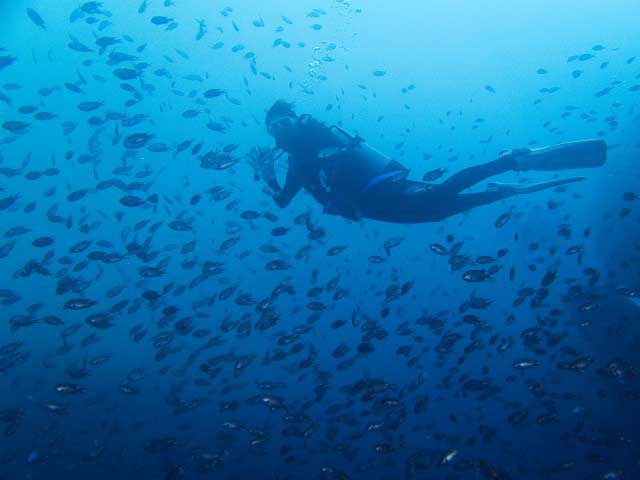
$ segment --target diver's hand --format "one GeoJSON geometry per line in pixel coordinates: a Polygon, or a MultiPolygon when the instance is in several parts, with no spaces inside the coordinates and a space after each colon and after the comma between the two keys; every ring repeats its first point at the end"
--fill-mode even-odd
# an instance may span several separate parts
{"type": "Polygon", "coordinates": [[[274,190],[267,186],[265,186],[262,188],[262,192],[266,195],[271,197],[274,198],[277,194],[274,190]]]}
{"type": "Polygon", "coordinates": [[[248,155],[248,161],[254,171],[254,179],[257,181],[264,180],[268,183],[273,179],[275,179],[275,172],[274,168],[275,158],[275,154],[271,148],[258,146],[251,149],[248,155]]]}
{"type": "Polygon", "coordinates": [[[283,200],[280,190],[278,188],[274,188],[270,186],[266,186],[261,190],[264,194],[272,198],[274,202],[278,207],[282,208],[287,205],[283,200]]]}

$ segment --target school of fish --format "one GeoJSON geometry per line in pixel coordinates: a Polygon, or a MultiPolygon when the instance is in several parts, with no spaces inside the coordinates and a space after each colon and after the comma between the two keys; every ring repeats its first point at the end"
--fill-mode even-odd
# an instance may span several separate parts
{"type": "MultiPolygon", "coordinates": [[[[589,187],[560,187],[544,197],[515,197],[500,204],[487,222],[481,210],[425,229],[328,218],[308,198],[280,211],[251,170],[259,150],[252,131],[263,128],[264,112],[279,96],[314,97],[335,63],[348,67],[340,42],[322,36],[331,22],[357,22],[367,3],[344,0],[322,2],[302,15],[254,15],[239,2],[211,2],[209,18],[190,18],[177,0],[116,1],[59,2],[67,17],[52,16],[37,2],[20,3],[18,18],[27,34],[52,41],[48,52],[32,52],[0,34],[0,248],[2,321],[0,335],[0,478],[103,478],[428,479],[575,479],[616,480],[640,478],[639,421],[640,283],[630,283],[637,269],[638,188],[622,187],[604,213],[585,220],[572,217],[572,209],[586,198],[589,187]],[[592,246],[609,232],[626,232],[634,246],[603,266],[592,246]],[[530,209],[557,218],[551,231],[537,231],[530,209]],[[260,49],[277,51],[278,67],[261,60],[260,49]]],[[[530,108],[553,105],[568,83],[590,78],[596,86],[583,104],[561,105],[540,126],[552,138],[568,139],[567,122],[576,122],[609,143],[613,160],[629,149],[638,157],[640,58],[596,42],[564,58],[531,72],[541,82],[530,108]],[[590,98],[609,102],[607,111],[589,107],[590,98]],[[635,144],[624,139],[628,129],[635,132],[635,144]]],[[[369,104],[394,72],[372,64],[366,77],[345,86],[319,114],[348,121],[354,104],[369,104]]],[[[445,129],[478,132],[477,148],[498,152],[500,148],[486,124],[492,121],[469,106],[454,108],[437,120],[445,129]]],[[[454,146],[442,145],[421,152],[419,178],[432,183],[454,170],[468,155],[454,146]]],[[[389,154],[412,157],[408,139],[417,128],[414,121],[389,154]]],[[[477,96],[500,99],[501,88],[493,81],[480,81],[477,96]]],[[[401,92],[410,112],[414,92],[426,86],[407,81],[401,92]]],[[[383,131],[387,117],[374,114],[373,128],[383,131]]]]}

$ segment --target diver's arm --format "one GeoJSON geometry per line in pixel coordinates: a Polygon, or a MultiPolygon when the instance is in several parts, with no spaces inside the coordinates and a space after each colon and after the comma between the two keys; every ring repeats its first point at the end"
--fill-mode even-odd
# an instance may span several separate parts
{"type": "Polygon", "coordinates": [[[284,186],[280,186],[275,173],[274,164],[275,157],[271,153],[263,156],[255,163],[258,165],[259,175],[265,182],[276,204],[281,208],[286,207],[291,201],[304,184],[304,180],[296,167],[297,163],[289,156],[287,175],[284,186]]]}
{"type": "Polygon", "coordinates": [[[272,195],[273,196],[281,191],[281,188],[278,183],[274,176],[271,178],[265,179],[265,181],[267,185],[271,191],[272,195]]]}
{"type": "Polygon", "coordinates": [[[287,206],[303,186],[303,182],[301,177],[292,166],[290,163],[285,182],[285,184],[281,189],[274,178],[267,183],[274,192],[273,198],[278,207],[283,208],[287,206]]]}

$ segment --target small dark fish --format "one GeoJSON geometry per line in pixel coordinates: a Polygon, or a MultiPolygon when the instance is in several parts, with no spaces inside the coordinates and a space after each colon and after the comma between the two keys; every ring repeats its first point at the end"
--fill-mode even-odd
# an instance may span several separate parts
{"type": "Polygon", "coordinates": [[[109,55],[109,59],[107,63],[110,65],[115,65],[119,63],[136,61],[138,59],[135,56],[120,52],[112,51],[109,55]]]}
{"type": "Polygon", "coordinates": [[[67,412],[67,408],[63,405],[57,402],[49,402],[44,405],[46,409],[48,411],[57,415],[61,415],[66,413],[67,412]]]}
{"type": "Polygon", "coordinates": [[[16,242],[17,241],[13,240],[0,245],[0,258],[4,258],[8,256],[16,245],[16,242]]]}
{"type": "Polygon", "coordinates": [[[384,242],[384,248],[387,255],[388,256],[392,255],[391,254],[391,249],[396,247],[400,245],[404,239],[403,237],[394,237],[389,239],[384,242]]]}
{"type": "Polygon", "coordinates": [[[173,22],[173,18],[171,18],[164,16],[155,16],[151,18],[151,23],[152,23],[159,26],[161,25],[165,25],[170,23],[173,22]]]}
{"type": "Polygon", "coordinates": [[[85,388],[79,385],[72,383],[67,382],[56,385],[55,388],[56,393],[63,395],[72,395],[84,392],[85,388]]]}
{"type": "Polygon", "coordinates": [[[17,57],[2,55],[0,57],[0,70],[1,70],[14,63],[17,57]]]}
{"type": "Polygon", "coordinates": [[[236,245],[240,238],[239,236],[234,236],[236,237],[231,237],[222,242],[221,246],[220,247],[220,251],[226,251],[233,247],[235,245],[236,245]]]}
{"type": "Polygon", "coordinates": [[[71,202],[74,202],[80,200],[86,196],[90,191],[89,189],[79,189],[68,194],[66,199],[71,202]]]}
{"type": "Polygon", "coordinates": [[[37,111],[38,107],[31,105],[25,105],[23,106],[22,106],[18,109],[19,113],[24,114],[31,114],[37,111]]]}
{"type": "Polygon", "coordinates": [[[195,20],[198,24],[199,28],[198,32],[195,38],[197,42],[198,41],[202,39],[208,31],[206,23],[204,20],[195,20]]]}
{"type": "Polygon", "coordinates": [[[188,148],[190,147],[193,142],[192,140],[186,140],[177,145],[176,150],[179,153],[184,151],[188,148]]]}
{"type": "Polygon", "coordinates": [[[34,115],[35,120],[44,121],[50,120],[56,118],[56,115],[50,112],[39,112],[34,115]]]}
{"type": "Polygon", "coordinates": [[[45,236],[47,237],[40,237],[35,239],[32,243],[33,247],[41,248],[49,246],[53,244],[54,243],[54,239],[49,236],[45,236]]]}
{"type": "Polygon", "coordinates": [[[463,276],[463,280],[473,283],[482,282],[486,280],[491,278],[491,275],[486,270],[482,269],[473,269],[465,272],[463,276]]]}
{"type": "Polygon", "coordinates": [[[163,152],[165,152],[169,150],[169,146],[167,144],[158,142],[152,144],[147,147],[148,151],[156,153],[163,152]]]}
{"type": "Polygon", "coordinates": [[[197,155],[200,151],[204,145],[204,142],[200,142],[193,147],[191,151],[192,155],[197,155]]]}
{"type": "Polygon", "coordinates": [[[121,204],[128,207],[137,207],[145,204],[146,202],[145,200],[137,196],[132,195],[128,195],[121,198],[120,201],[121,204]]]}
{"type": "Polygon", "coordinates": [[[6,238],[12,238],[17,236],[22,235],[31,231],[31,229],[26,227],[20,226],[16,226],[11,228],[4,234],[5,239],[6,238]]]}
{"type": "Polygon", "coordinates": [[[211,122],[207,123],[207,128],[208,128],[214,132],[217,132],[222,133],[226,131],[226,126],[222,123],[213,121],[209,121],[211,122]]]}
{"type": "Polygon", "coordinates": [[[512,212],[510,211],[502,214],[495,220],[494,224],[496,228],[502,228],[508,222],[511,217],[512,212]]]}
{"type": "Polygon", "coordinates": [[[19,195],[11,195],[4,198],[0,199],[0,211],[6,210],[13,206],[15,202],[19,199],[19,195]]]}
{"type": "Polygon", "coordinates": [[[282,226],[280,226],[273,229],[272,228],[271,235],[274,236],[282,236],[286,234],[289,230],[289,228],[282,226]]]}
{"type": "Polygon", "coordinates": [[[64,322],[58,317],[54,315],[47,315],[41,319],[41,322],[45,324],[53,326],[57,326],[64,325],[64,322]]]}
{"type": "Polygon", "coordinates": [[[39,13],[33,9],[31,8],[27,8],[27,13],[29,17],[35,25],[43,29],[44,30],[46,30],[46,25],[43,19],[39,13]]]}
{"type": "Polygon", "coordinates": [[[229,145],[225,145],[222,150],[225,153],[230,153],[234,151],[236,151],[239,146],[240,145],[234,144],[227,144],[229,145]]]}
{"type": "Polygon", "coordinates": [[[94,50],[83,44],[75,37],[73,35],[69,34],[70,38],[71,38],[71,42],[69,42],[68,47],[73,50],[82,53],[86,53],[93,52],[94,50]]]}
{"type": "Polygon", "coordinates": [[[217,89],[210,89],[206,91],[203,93],[204,97],[210,99],[210,98],[214,98],[225,94],[226,92],[225,90],[217,89]]]}
{"type": "Polygon", "coordinates": [[[77,106],[78,110],[85,112],[93,111],[99,108],[103,105],[103,102],[95,101],[85,101],[87,102],[82,102],[77,106]]]}
{"type": "Polygon", "coordinates": [[[121,80],[132,80],[138,78],[140,75],[140,71],[129,68],[119,68],[113,71],[113,73],[115,76],[121,80]]]}
{"type": "Polygon", "coordinates": [[[0,305],[6,306],[11,305],[17,302],[21,299],[20,295],[19,295],[12,291],[8,289],[0,289],[0,305]]]}
{"type": "Polygon", "coordinates": [[[90,364],[95,366],[103,364],[110,360],[111,356],[110,354],[103,354],[92,358],[89,361],[90,364]]]}
{"type": "Polygon", "coordinates": [[[329,249],[327,253],[328,256],[335,256],[343,252],[347,247],[346,245],[342,245],[340,246],[335,246],[329,249]]]}
{"type": "Polygon", "coordinates": [[[553,283],[556,278],[557,274],[558,273],[554,270],[549,270],[545,275],[541,283],[543,287],[547,287],[553,283]]]}
{"type": "Polygon", "coordinates": [[[112,317],[105,314],[99,313],[97,314],[93,314],[89,316],[85,319],[85,323],[95,328],[100,329],[107,329],[112,327],[112,317]]]}
{"type": "Polygon", "coordinates": [[[435,243],[430,245],[430,250],[434,253],[441,256],[445,256],[449,254],[447,248],[440,244],[435,243]]]}
{"type": "Polygon", "coordinates": [[[291,266],[286,262],[283,260],[277,259],[270,262],[266,265],[266,269],[271,271],[282,270],[288,270],[291,266]]]}
{"type": "Polygon", "coordinates": [[[490,264],[495,262],[496,261],[494,257],[484,255],[476,258],[476,263],[480,265],[490,264]]]}
{"type": "Polygon", "coordinates": [[[30,124],[25,122],[19,121],[7,121],[3,123],[2,128],[12,133],[21,134],[25,133],[30,124]]]}
{"type": "Polygon", "coordinates": [[[173,230],[176,231],[192,231],[192,228],[193,229],[191,224],[182,220],[175,220],[171,222],[170,222],[168,226],[173,230]]]}
{"type": "Polygon", "coordinates": [[[68,251],[71,253],[79,253],[87,249],[92,243],[90,240],[84,240],[72,246],[70,250],[68,251]]]}
{"type": "Polygon", "coordinates": [[[79,310],[89,308],[97,304],[97,302],[93,300],[85,298],[77,298],[75,299],[71,299],[66,302],[64,306],[65,309],[74,310],[79,310]]]}
{"type": "Polygon", "coordinates": [[[253,210],[247,210],[242,212],[240,216],[244,219],[247,220],[251,220],[259,218],[262,215],[258,212],[253,210]]]}
{"type": "Polygon", "coordinates": [[[137,133],[126,136],[124,140],[124,144],[125,148],[132,149],[138,149],[144,147],[153,137],[153,135],[145,133],[137,133]]]}
{"type": "Polygon", "coordinates": [[[200,110],[192,109],[188,110],[187,110],[182,113],[181,116],[186,119],[191,119],[196,117],[201,113],[200,110]]]}

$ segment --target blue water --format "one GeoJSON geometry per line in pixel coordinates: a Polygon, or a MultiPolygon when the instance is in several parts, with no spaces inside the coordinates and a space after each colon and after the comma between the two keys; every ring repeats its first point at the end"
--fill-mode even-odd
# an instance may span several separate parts
{"type": "MultiPolygon", "coordinates": [[[[636,1],[507,2],[342,0],[209,2],[192,0],[87,2],[3,1],[0,40],[0,267],[0,478],[441,479],[639,479],[640,369],[638,180],[640,72],[636,1]],[[279,97],[295,103],[297,111],[343,127],[410,168],[412,180],[441,167],[448,174],[493,159],[503,150],[591,138],[605,139],[610,149],[605,167],[577,172],[504,174],[499,181],[533,182],[580,173],[586,181],[560,189],[513,197],[436,223],[401,225],[328,216],[304,191],[284,210],[276,207],[246,159],[253,146],[274,146],[264,127],[265,112],[279,97]],[[498,272],[481,282],[465,282],[464,272],[489,265],[498,272]],[[228,164],[203,169],[202,157],[208,152],[227,152],[228,164]],[[141,133],[142,149],[127,148],[127,138],[141,133]],[[267,269],[273,260],[285,261],[286,269],[267,269]]],[[[276,173],[282,182],[287,162],[279,160],[276,173]]]]}

